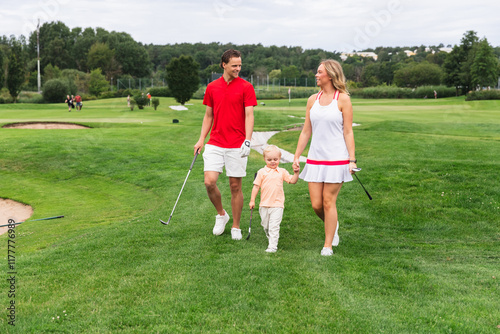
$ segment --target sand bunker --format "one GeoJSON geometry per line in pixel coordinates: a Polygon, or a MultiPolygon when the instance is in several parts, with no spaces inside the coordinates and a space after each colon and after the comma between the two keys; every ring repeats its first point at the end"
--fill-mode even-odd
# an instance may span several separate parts
{"type": "MultiPolygon", "coordinates": [[[[13,219],[16,223],[25,221],[30,218],[33,214],[33,210],[31,206],[27,205],[8,199],[0,198],[0,225],[4,225],[9,223],[9,219],[13,219]]],[[[0,227],[0,235],[5,233],[8,231],[8,227],[0,227]]]]}
{"type": "Polygon", "coordinates": [[[21,123],[13,123],[4,125],[3,128],[29,129],[89,129],[90,127],[72,123],[58,122],[23,122],[21,123]]]}

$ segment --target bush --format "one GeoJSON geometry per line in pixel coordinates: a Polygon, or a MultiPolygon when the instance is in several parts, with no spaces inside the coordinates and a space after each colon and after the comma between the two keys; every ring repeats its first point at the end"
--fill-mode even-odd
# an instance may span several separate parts
{"type": "Polygon", "coordinates": [[[160,102],[159,98],[152,98],[151,102],[153,106],[155,111],[156,111],[158,106],[160,103],[160,102]]]}
{"type": "Polygon", "coordinates": [[[53,79],[46,82],[43,86],[43,98],[46,102],[53,103],[57,103],[65,101],[66,95],[71,95],[72,93],[68,83],[66,80],[58,79],[53,79]]]}
{"type": "Polygon", "coordinates": [[[438,86],[422,86],[415,89],[382,85],[384,86],[369,87],[361,89],[354,89],[350,90],[351,96],[358,98],[384,99],[403,98],[411,99],[412,98],[434,98],[434,89],[437,93],[437,97],[440,98],[456,96],[456,90],[454,87],[438,86]]]}
{"type": "Polygon", "coordinates": [[[115,97],[127,97],[128,95],[133,96],[137,95],[141,93],[141,91],[137,89],[121,89],[117,91],[116,90],[115,97]]]}
{"type": "Polygon", "coordinates": [[[466,94],[466,101],[481,100],[500,100],[500,90],[482,90],[478,91],[470,91],[470,92],[466,94]]]}
{"type": "Polygon", "coordinates": [[[37,92],[34,92],[22,91],[19,96],[18,102],[21,103],[43,103],[44,101],[43,96],[37,92]]]}
{"type": "Polygon", "coordinates": [[[453,97],[456,96],[456,90],[454,87],[438,86],[421,86],[423,87],[418,87],[413,93],[413,97],[416,98],[423,98],[425,97],[430,98],[434,98],[434,91],[438,92],[437,93],[437,98],[453,97]]]}
{"type": "Polygon", "coordinates": [[[84,93],[80,94],[80,95],[82,98],[82,102],[93,100],[97,100],[97,97],[96,96],[84,93]]]}
{"type": "Polygon", "coordinates": [[[164,97],[173,97],[171,92],[168,87],[152,87],[148,89],[149,93],[153,96],[164,97]]]}
{"type": "Polygon", "coordinates": [[[133,96],[133,102],[137,105],[139,109],[144,109],[144,106],[147,105],[148,101],[148,98],[145,96],[141,94],[140,94],[133,96]]]}
{"type": "Polygon", "coordinates": [[[115,92],[107,91],[108,92],[104,92],[99,95],[99,98],[102,99],[113,98],[117,97],[115,92]]]}

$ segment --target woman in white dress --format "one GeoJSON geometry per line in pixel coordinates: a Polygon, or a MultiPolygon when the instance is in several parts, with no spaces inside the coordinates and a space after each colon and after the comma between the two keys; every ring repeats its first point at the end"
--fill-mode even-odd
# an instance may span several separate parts
{"type": "Polygon", "coordinates": [[[352,181],[353,168],[356,168],[355,147],[352,125],[353,113],[352,105],[345,84],[345,77],[340,64],[334,60],[326,60],[321,62],[315,75],[317,84],[322,90],[318,93],[313,95],[308,99],[304,126],[299,138],[294,158],[294,165],[299,166],[299,159],[312,136],[306,164],[299,177],[308,183],[311,202],[314,211],[324,223],[325,231],[325,241],[321,254],[325,256],[333,255],[332,246],[337,246],[339,242],[338,231],[338,219],[336,201],[343,182],[352,181]]]}

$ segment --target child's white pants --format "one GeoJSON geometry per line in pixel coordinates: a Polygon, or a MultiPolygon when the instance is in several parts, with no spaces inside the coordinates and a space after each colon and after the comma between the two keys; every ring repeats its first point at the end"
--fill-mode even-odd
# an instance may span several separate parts
{"type": "Polygon", "coordinates": [[[265,231],[269,241],[268,249],[269,248],[277,250],[277,248],[279,237],[280,225],[283,215],[283,208],[275,207],[259,207],[259,213],[261,217],[261,224],[265,231]]]}

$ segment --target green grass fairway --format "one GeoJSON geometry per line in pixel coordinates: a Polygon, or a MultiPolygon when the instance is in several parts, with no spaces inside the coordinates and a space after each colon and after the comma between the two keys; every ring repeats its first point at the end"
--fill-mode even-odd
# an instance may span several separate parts
{"type": "MultiPolygon", "coordinates": [[[[500,333],[499,283],[500,279],[500,101],[465,102],[462,97],[436,100],[353,100],[357,159],[362,170],[358,176],[374,199],[370,202],[357,180],[344,184],[338,200],[340,245],[329,258],[319,256],[324,238],[323,226],[311,208],[306,182],[300,181],[295,185],[285,185],[286,205],[277,254],[265,253],[267,242],[257,210],[253,215],[251,240],[231,241],[229,223],[223,236],[212,236],[215,212],[203,186],[203,157],[197,159],[169,226],[159,224],[159,219],[168,219],[193,159],[193,147],[199,136],[205,108],[199,100],[190,101],[189,111],[174,111],[167,107],[176,104],[173,99],[161,98],[159,109],[128,110],[125,98],[84,102],[83,111],[69,113],[65,104],[34,104],[0,105],[0,125],[26,121],[74,122],[92,127],[78,130],[0,129],[0,196],[32,205],[35,219],[64,214],[64,219],[27,222],[15,228],[15,239],[6,234],[0,236],[1,267],[0,302],[0,333],[500,333]],[[9,275],[8,240],[15,240],[15,273],[9,275]],[[15,302],[15,326],[8,325],[11,302],[15,302]],[[14,286],[7,280],[14,275],[14,286]]],[[[255,131],[288,130],[303,122],[306,99],[260,101],[255,110],[255,131]]],[[[250,212],[248,206],[254,173],[265,164],[261,156],[252,150],[243,186],[245,205],[242,220],[243,237],[247,235],[250,212]]],[[[271,142],[294,153],[299,131],[283,131],[271,138],[271,142]]],[[[229,186],[224,173],[219,182],[225,206],[231,216],[229,186]]],[[[291,171],[291,163],[281,165],[291,171]]]]}

